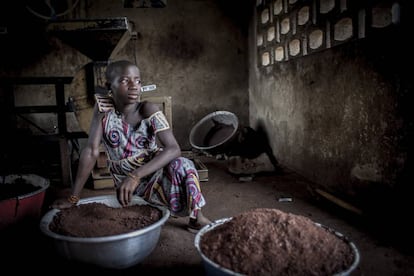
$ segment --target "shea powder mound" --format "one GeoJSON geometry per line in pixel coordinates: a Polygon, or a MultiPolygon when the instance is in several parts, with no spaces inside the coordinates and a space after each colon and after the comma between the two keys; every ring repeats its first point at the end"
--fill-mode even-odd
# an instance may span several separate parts
{"type": "Polygon", "coordinates": [[[120,208],[110,207],[102,203],[87,203],[60,210],[54,217],[49,227],[51,231],[61,235],[77,237],[98,237],[122,234],[138,230],[155,223],[161,219],[162,215],[162,211],[155,207],[148,205],[136,205],[120,208]]]}
{"type": "Polygon", "coordinates": [[[261,275],[332,275],[336,273],[346,271],[353,263],[355,258],[353,250],[348,242],[329,229],[321,226],[306,217],[283,212],[276,209],[260,208],[242,213],[206,232],[201,236],[199,246],[202,253],[212,261],[232,271],[243,274],[256,276],[261,275]]]}

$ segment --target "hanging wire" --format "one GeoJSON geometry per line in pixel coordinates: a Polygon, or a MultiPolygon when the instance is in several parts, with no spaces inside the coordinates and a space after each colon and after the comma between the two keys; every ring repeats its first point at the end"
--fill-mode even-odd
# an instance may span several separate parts
{"type": "Polygon", "coordinates": [[[40,18],[47,20],[53,20],[57,18],[65,15],[72,11],[78,4],[80,0],[76,0],[74,4],[63,12],[58,14],[56,14],[55,10],[51,4],[51,1],[49,0],[45,0],[46,5],[49,7],[51,13],[50,16],[46,16],[39,13],[33,10],[32,8],[27,5],[26,8],[26,9],[34,15],[40,18]]]}

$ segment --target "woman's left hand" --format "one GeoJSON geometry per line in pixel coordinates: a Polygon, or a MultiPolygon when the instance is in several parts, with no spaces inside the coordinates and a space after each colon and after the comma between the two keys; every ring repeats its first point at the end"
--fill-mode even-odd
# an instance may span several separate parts
{"type": "Polygon", "coordinates": [[[121,185],[117,190],[117,197],[120,204],[124,207],[128,206],[130,203],[132,199],[133,194],[135,190],[138,186],[140,182],[139,180],[133,179],[130,177],[126,177],[123,181],[121,185]]]}

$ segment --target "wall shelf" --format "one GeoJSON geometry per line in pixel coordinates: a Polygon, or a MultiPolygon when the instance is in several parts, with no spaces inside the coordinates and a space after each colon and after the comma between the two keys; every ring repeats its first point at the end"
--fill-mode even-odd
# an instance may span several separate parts
{"type": "MultiPolygon", "coordinates": [[[[0,84],[2,91],[2,114],[7,123],[6,129],[9,130],[17,129],[17,117],[26,113],[55,113],[57,116],[57,133],[37,135],[33,135],[30,142],[40,141],[47,143],[58,142],[59,146],[60,159],[61,181],[64,186],[71,186],[72,182],[71,163],[71,156],[68,143],[74,139],[88,137],[87,133],[83,132],[67,132],[66,112],[74,112],[66,105],[65,98],[65,85],[71,84],[73,77],[19,77],[17,78],[0,78],[0,84]],[[55,93],[56,105],[16,106],[14,98],[15,87],[22,85],[54,85],[55,93]]],[[[28,122],[39,129],[42,129],[36,126],[34,122],[28,122]]],[[[12,137],[13,138],[19,139],[19,137],[12,137]]]]}

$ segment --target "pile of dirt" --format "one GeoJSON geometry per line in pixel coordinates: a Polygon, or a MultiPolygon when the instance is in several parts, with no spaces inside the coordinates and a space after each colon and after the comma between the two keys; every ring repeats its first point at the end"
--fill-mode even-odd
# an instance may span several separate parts
{"type": "Polygon", "coordinates": [[[29,183],[24,179],[22,178],[23,179],[18,178],[11,183],[6,183],[0,184],[0,200],[2,200],[14,198],[34,192],[40,189],[40,187],[35,186],[29,183]]]}
{"type": "Polygon", "coordinates": [[[50,230],[61,235],[77,237],[96,237],[109,236],[123,234],[141,229],[157,222],[162,218],[162,211],[159,209],[150,205],[136,205],[120,208],[110,207],[102,203],[93,203],[81,204],[69,208],[60,210],[54,217],[49,226],[50,230]]]}
{"type": "Polygon", "coordinates": [[[355,258],[354,253],[348,242],[329,229],[321,226],[306,217],[283,212],[277,209],[259,208],[238,215],[205,233],[201,236],[199,244],[201,252],[212,261],[232,271],[248,275],[331,275],[349,269],[355,258]]]}

